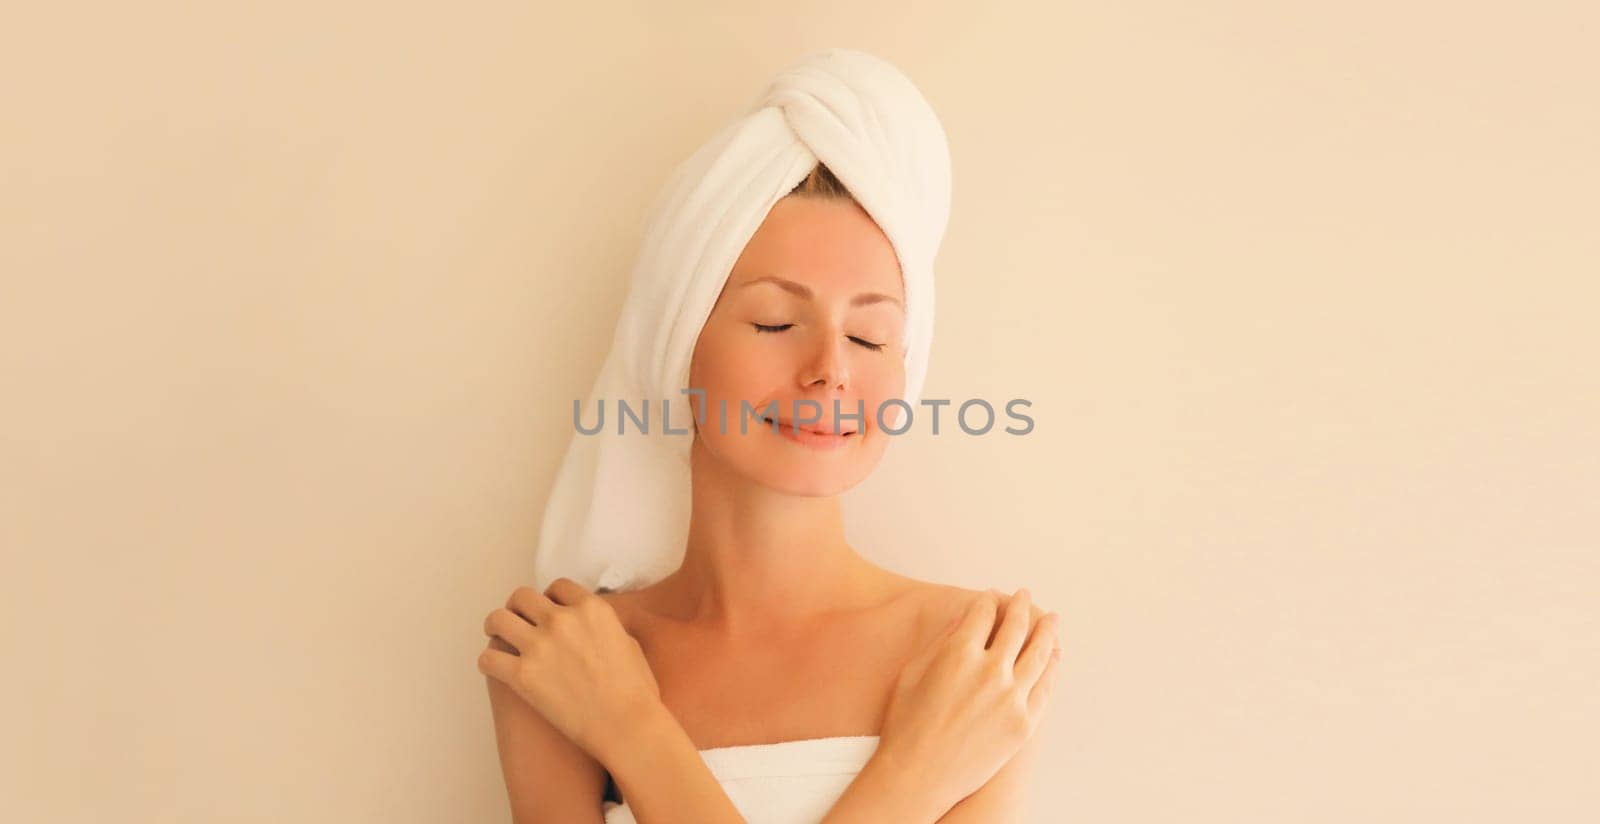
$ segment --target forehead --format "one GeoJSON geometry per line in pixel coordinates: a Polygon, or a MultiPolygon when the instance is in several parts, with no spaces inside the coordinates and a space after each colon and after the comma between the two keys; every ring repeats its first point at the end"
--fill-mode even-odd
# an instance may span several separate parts
{"type": "MultiPolygon", "coordinates": [[[[764,277],[778,277],[802,283],[820,296],[835,295],[850,296],[863,291],[882,292],[903,301],[903,287],[898,259],[891,243],[870,216],[854,201],[792,196],[779,200],[744,248],[728,279],[727,289],[764,277]]],[[[774,286],[751,287],[748,292],[781,291],[774,286]]]]}

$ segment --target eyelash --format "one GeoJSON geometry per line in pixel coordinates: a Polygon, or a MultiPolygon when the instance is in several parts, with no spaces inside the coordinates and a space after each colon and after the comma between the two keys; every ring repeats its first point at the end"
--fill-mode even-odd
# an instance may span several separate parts
{"type": "MultiPolygon", "coordinates": [[[[752,323],[758,333],[774,333],[783,331],[794,324],[771,325],[767,325],[752,323]]],[[[884,348],[884,344],[878,344],[869,342],[852,336],[851,340],[872,351],[880,351],[884,348]]]]}

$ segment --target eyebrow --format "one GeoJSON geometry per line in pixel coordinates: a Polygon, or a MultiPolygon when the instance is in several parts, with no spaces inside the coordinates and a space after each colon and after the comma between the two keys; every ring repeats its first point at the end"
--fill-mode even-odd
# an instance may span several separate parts
{"type": "MultiPolygon", "coordinates": [[[[762,283],[771,283],[801,298],[810,299],[814,296],[812,290],[803,284],[783,278],[774,276],[763,276],[752,279],[740,284],[738,288],[742,288],[762,283]]],[[[876,292],[867,292],[858,294],[851,299],[850,306],[863,306],[886,302],[890,303],[904,310],[902,302],[893,296],[876,292]]]]}

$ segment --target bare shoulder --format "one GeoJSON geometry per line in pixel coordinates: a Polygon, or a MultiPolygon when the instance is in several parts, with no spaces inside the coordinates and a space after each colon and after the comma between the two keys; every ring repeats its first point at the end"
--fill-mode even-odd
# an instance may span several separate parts
{"type": "Polygon", "coordinates": [[[630,590],[628,591],[616,591],[596,592],[595,594],[611,606],[616,614],[619,621],[629,633],[637,635],[640,625],[645,613],[641,608],[642,590],[630,590]]]}
{"type": "Polygon", "coordinates": [[[637,593],[630,591],[619,592],[613,591],[595,591],[596,595],[609,604],[620,613],[629,608],[637,597],[637,593]]]}
{"type": "MultiPolygon", "coordinates": [[[[981,590],[907,578],[907,595],[913,602],[921,629],[928,634],[937,632],[977,602],[987,599],[997,603],[997,614],[1003,614],[1003,609],[1014,593],[994,590],[981,590]]],[[[1034,602],[1030,609],[1030,627],[1051,610],[1034,602]]]]}

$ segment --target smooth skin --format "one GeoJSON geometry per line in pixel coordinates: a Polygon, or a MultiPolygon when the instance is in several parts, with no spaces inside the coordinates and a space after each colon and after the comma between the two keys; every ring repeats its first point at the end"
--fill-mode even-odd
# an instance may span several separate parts
{"type": "Polygon", "coordinates": [[[870,413],[880,400],[903,393],[903,288],[892,246],[868,215],[852,202],[793,196],[780,200],[746,246],[698,339],[689,384],[705,391],[706,409],[777,403],[788,421],[800,399],[853,412],[860,401],[869,412],[842,447],[819,452],[781,437],[766,427],[700,421],[691,448],[692,510],[683,564],[663,580],[635,591],[597,594],[563,578],[541,593],[522,586],[483,623],[490,641],[477,666],[487,676],[500,756],[515,822],[599,822],[608,772],[640,822],[731,822],[743,820],[698,755],[703,748],[849,735],[880,735],[879,747],[825,821],[983,822],[1018,821],[1039,741],[1036,732],[1059,668],[1058,617],[1033,606],[1025,589],[1010,597],[909,579],[871,564],[845,541],[839,495],[869,475],[889,442],[870,413]]]}
{"type": "MultiPolygon", "coordinates": [[[[480,656],[479,669],[490,676],[499,729],[501,702],[525,702],[541,723],[502,731],[531,735],[523,754],[562,758],[561,738],[592,758],[547,776],[595,788],[595,794],[562,791],[563,785],[530,773],[524,782],[509,776],[515,821],[599,821],[598,800],[605,770],[611,773],[639,822],[736,822],[743,821],[699,756],[693,743],[663,702],[641,646],[627,634],[610,603],[568,579],[557,579],[547,598],[524,586],[513,593],[510,607],[489,613],[484,632],[512,649],[494,644],[480,656]]],[[[1055,612],[1033,622],[1027,589],[1005,600],[990,592],[977,595],[938,637],[902,667],[887,708],[879,748],[823,821],[828,822],[991,822],[1017,819],[1026,771],[1017,757],[1032,745],[1057,673],[1060,649],[1054,644],[1055,612]]]]}

